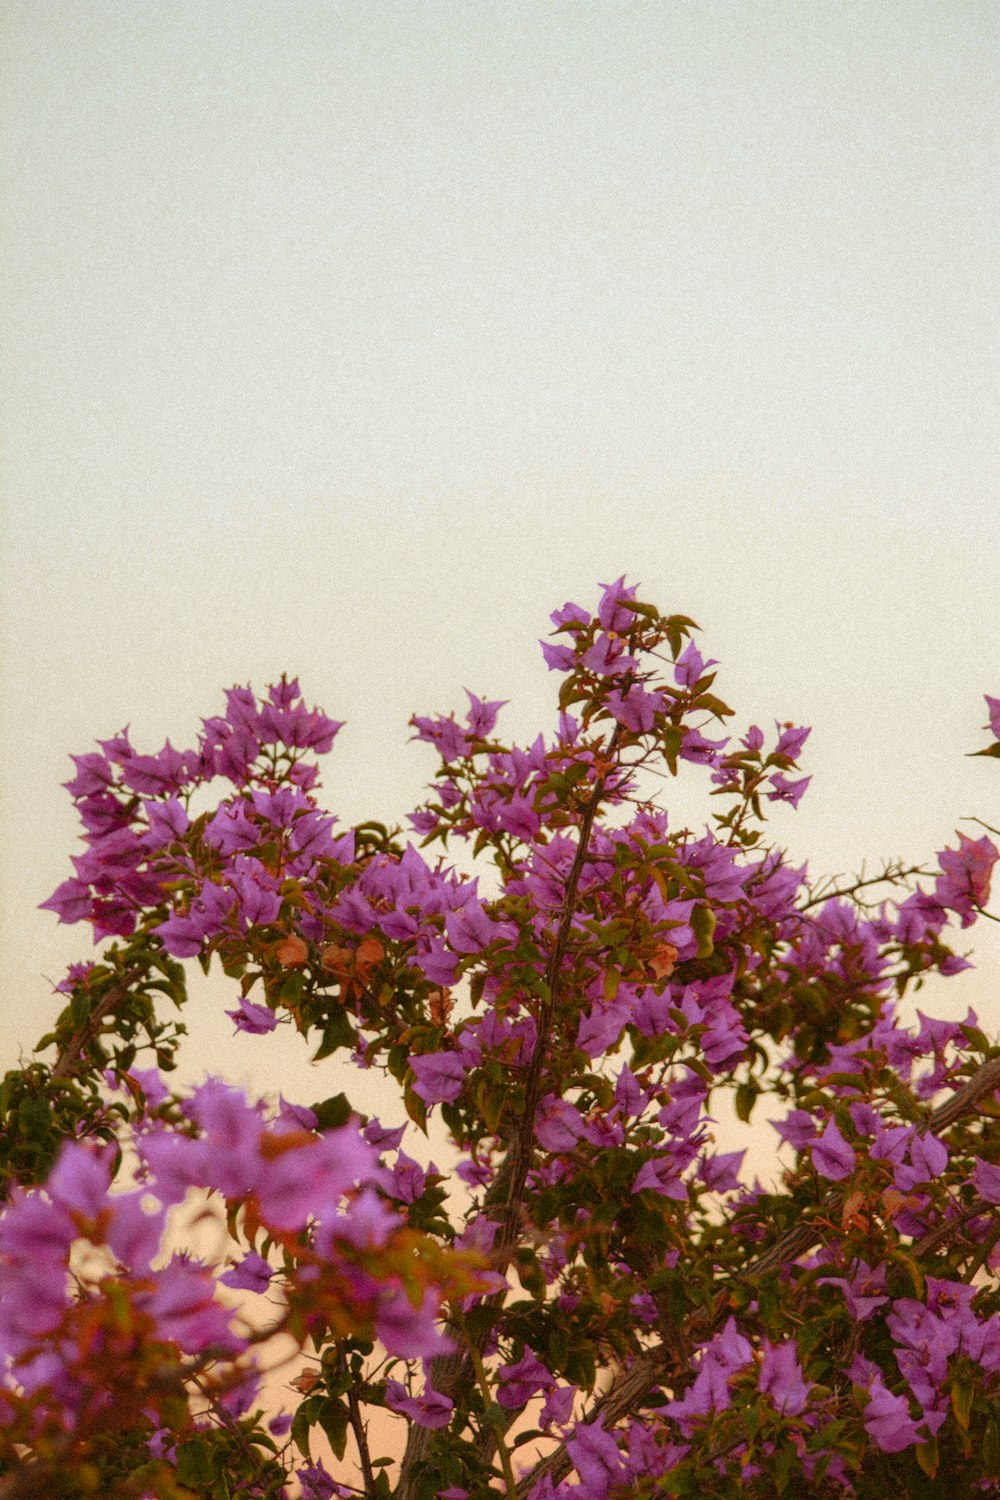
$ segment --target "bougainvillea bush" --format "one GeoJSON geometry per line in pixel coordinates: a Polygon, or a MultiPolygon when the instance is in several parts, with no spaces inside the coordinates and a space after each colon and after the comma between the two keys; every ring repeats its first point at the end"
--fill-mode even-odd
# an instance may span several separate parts
{"type": "MultiPolygon", "coordinates": [[[[934,1019],[903,999],[927,977],[968,967],[951,943],[985,911],[997,851],[985,824],[938,855],[934,868],[887,866],[873,876],[818,887],[766,840],[768,805],[799,802],[809,778],[797,773],[807,729],[733,727],[688,617],[662,615],[619,579],[591,609],[565,604],[541,649],[559,687],[554,727],[527,746],[507,745],[497,728],[501,704],[470,695],[466,715],[412,719],[441,760],[430,796],[403,831],[372,822],[346,830],[322,806],[317,765],[340,729],[284,679],[263,698],[235,687],[192,749],[142,753],[123,732],[76,757],[71,792],[85,829],[73,873],[44,904],[64,922],[89,922],[101,949],[60,983],[66,1007],[30,1062],[2,1082],[0,1153],[0,1497],[396,1497],[400,1500],[608,1500],[628,1496],[852,1496],[1000,1494],[1000,1054],[975,1019],[934,1019]],[[227,976],[234,1028],[258,1036],[263,1074],[271,1032],[291,1026],[313,1059],[349,1058],[357,1087],[307,1103],[256,1102],[214,1076],[190,1091],[171,1088],[188,960],[227,976]],[[763,1187],[717,1137],[733,1114],[773,1145],[774,1169],[763,1187]],[[702,778],[706,823],[691,830],[670,820],[672,777],[702,778]],[[391,1129],[370,1115],[372,1069],[398,1086],[409,1124],[391,1129]],[[454,1144],[452,1181],[413,1158],[413,1137],[430,1125],[454,1144]],[[375,1440],[395,1425],[406,1446],[401,1463],[375,1440]],[[283,1386],[278,1362],[299,1351],[298,1375],[283,1386]],[[187,1236],[211,1220],[210,1250],[187,1236]]],[[[993,742],[978,753],[1000,757],[1000,699],[986,699],[993,742]]]]}

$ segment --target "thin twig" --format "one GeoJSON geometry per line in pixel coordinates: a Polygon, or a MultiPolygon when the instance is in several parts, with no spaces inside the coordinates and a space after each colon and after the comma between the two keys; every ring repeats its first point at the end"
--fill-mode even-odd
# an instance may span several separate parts
{"type": "Polygon", "coordinates": [[[816,888],[816,894],[799,905],[798,910],[803,911],[825,902],[851,896],[868,887],[881,884],[897,884],[911,877],[930,874],[921,866],[905,867],[901,864],[890,865],[878,876],[860,876],[849,885],[840,887],[834,886],[824,890],[822,886],[816,888]]]}
{"type": "Polygon", "coordinates": [[[377,1494],[376,1484],[367,1441],[367,1432],[361,1413],[357,1388],[351,1387],[347,1393],[350,1420],[358,1450],[364,1486],[364,1493],[368,1500],[376,1500],[377,1494]]]}

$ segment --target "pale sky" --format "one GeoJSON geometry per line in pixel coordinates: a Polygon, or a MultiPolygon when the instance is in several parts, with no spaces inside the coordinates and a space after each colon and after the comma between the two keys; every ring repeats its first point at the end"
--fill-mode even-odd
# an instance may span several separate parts
{"type": "MultiPolygon", "coordinates": [[[[76,835],[67,758],[128,723],[139,748],[193,743],[200,717],[220,711],[223,687],[298,673],[308,700],[349,721],[325,772],[325,802],[347,820],[403,818],[434,769],[428,749],[406,744],[408,715],[462,707],[462,688],[513,700],[500,726],[523,740],[554,721],[554,686],[536,646],[551,609],[625,572],[659,606],[696,617],[739,726],[781,718],[815,726],[803,762],[815,780],[798,813],[779,812],[774,835],[819,877],[894,856],[930,860],[967,815],[1000,825],[1000,767],[965,755],[985,743],[983,692],[1000,693],[998,437],[998,10],[993,0],[849,0],[811,4],[740,0],[380,0],[7,0],[2,26],[3,486],[4,512],[3,991],[0,1066],[34,1043],[56,1013],[49,982],[92,949],[85,927],[62,927],[36,907],[68,873],[76,835]]],[[[223,985],[200,986],[190,1010],[189,1075],[213,1066],[271,1089],[294,1075],[295,1043],[230,1038],[223,985]]],[[[1000,928],[971,932],[982,967],[928,992],[927,1006],[949,1016],[976,1004],[988,1029],[1000,1029],[1000,928]]],[[[678,821],[707,818],[709,804],[676,790],[678,821]]]]}

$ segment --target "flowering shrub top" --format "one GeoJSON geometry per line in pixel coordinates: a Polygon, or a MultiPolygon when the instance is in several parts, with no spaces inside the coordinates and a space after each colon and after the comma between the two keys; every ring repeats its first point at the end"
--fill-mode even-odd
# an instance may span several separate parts
{"type": "MultiPolygon", "coordinates": [[[[567,603],[542,651],[560,683],[556,732],[522,748],[497,738],[499,704],[470,695],[465,717],[414,717],[413,728],[440,756],[431,797],[411,817],[408,838],[375,822],[342,831],[319,804],[317,764],[340,729],[284,678],[263,700],[237,687],[192,750],[138,754],[124,732],[73,760],[85,850],[46,907],[111,945],[61,983],[68,1006],[41,1048],[56,1058],[7,1076],[0,1101],[11,1127],[0,1155],[9,1201],[0,1223],[1,1495],[282,1495],[293,1471],[304,1494],[461,1500],[499,1490],[533,1500],[683,1494],[919,1495],[944,1482],[967,1494],[1000,1478],[998,1056],[975,1020],[904,1022],[899,1000],[928,973],[955,974],[968,964],[944,942],[950,921],[967,928],[985,908],[997,850],[987,832],[940,853],[936,872],[889,866],[875,879],[818,889],[763,840],[767,803],[798,805],[810,778],[796,773],[808,730],[787,724],[734,736],[687,617],[664,617],[621,580],[604,588],[596,613],[567,603]],[[184,1002],[184,959],[231,977],[235,1028],[262,1036],[290,1024],[323,1059],[339,1051],[396,1079],[414,1129],[437,1111],[456,1147],[463,1208],[447,1208],[443,1179],[343,1094],[270,1116],[216,1079],[181,1098],[166,1083],[184,1029],[159,1011],[184,1002]],[[168,1249],[166,1213],[192,1193],[219,1202],[230,1235],[224,1286],[271,1299],[261,1327],[220,1297],[211,1264],[168,1249]],[[764,1095],[787,1159],[776,1186],[745,1181],[741,1153],[717,1150],[715,1123],[728,1106],[747,1123],[764,1095]],[[258,1402],[261,1360],[279,1330],[311,1354],[295,1415],[266,1422],[258,1402]],[[717,810],[701,831],[673,827],[659,789],[684,767],[703,778],[717,810]],[[398,1413],[408,1437],[398,1472],[370,1452],[364,1407],[398,1413]],[[341,1458],[352,1439],[358,1481],[334,1480],[309,1450],[317,1426],[341,1458]],[[200,814],[210,782],[223,794],[200,814]]],[[[991,729],[1000,742],[1000,700],[987,699],[991,729]]]]}

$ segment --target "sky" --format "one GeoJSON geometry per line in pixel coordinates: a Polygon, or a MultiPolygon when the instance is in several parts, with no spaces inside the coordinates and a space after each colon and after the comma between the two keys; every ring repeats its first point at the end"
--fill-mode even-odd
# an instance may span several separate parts
{"type": "MultiPolygon", "coordinates": [[[[537,649],[551,610],[625,573],[659,607],[695,617],[738,726],[789,720],[814,726],[802,763],[814,780],[799,810],[777,809],[773,836],[818,879],[895,857],[927,862],[976,816],[1000,826],[997,762],[967,757],[986,742],[984,692],[1000,695],[998,438],[998,10],[987,0],[844,0],[833,6],[746,0],[312,0],[7,0],[2,27],[2,566],[3,570],[0,1067],[15,1065],[57,1014],[51,984],[92,949],[88,933],[36,908],[68,873],[76,838],[67,759],[128,723],[137,747],[188,746],[229,685],[299,675],[307,699],[348,723],[324,774],[324,802],[345,820],[403,820],[435,768],[429,748],[408,743],[410,714],[462,708],[463,688],[512,701],[500,725],[521,741],[554,723],[554,686],[537,649]]],[[[256,1088],[323,1096],[293,1039],[232,1038],[224,985],[194,982],[185,1077],[218,1068],[256,1088]]],[[[1000,1030],[1000,927],[984,923],[958,940],[979,955],[975,972],[929,987],[920,1004],[1000,1030]]],[[[666,790],[677,819],[698,824],[711,810],[684,784],[666,790]]]]}

